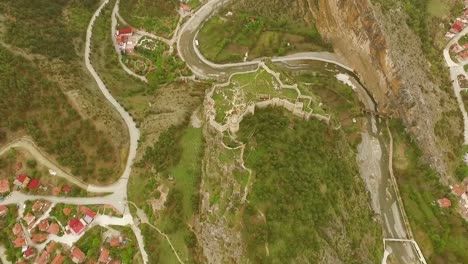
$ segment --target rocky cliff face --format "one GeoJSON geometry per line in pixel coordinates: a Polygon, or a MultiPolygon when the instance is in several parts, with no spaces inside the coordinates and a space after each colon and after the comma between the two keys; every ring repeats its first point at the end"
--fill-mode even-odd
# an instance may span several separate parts
{"type": "MultiPolygon", "coordinates": [[[[346,59],[359,75],[362,81],[371,92],[378,103],[379,111],[388,113],[403,119],[406,126],[422,148],[431,165],[442,175],[444,180],[448,182],[447,154],[453,151],[442,144],[434,132],[435,125],[444,112],[458,110],[455,101],[435,83],[431,79],[429,75],[429,63],[425,58],[421,48],[420,41],[405,23],[407,17],[400,7],[383,14],[378,6],[374,6],[367,0],[304,0],[313,16],[316,24],[324,39],[332,43],[336,53],[346,59]]],[[[458,119],[455,123],[460,124],[458,119]]]]}

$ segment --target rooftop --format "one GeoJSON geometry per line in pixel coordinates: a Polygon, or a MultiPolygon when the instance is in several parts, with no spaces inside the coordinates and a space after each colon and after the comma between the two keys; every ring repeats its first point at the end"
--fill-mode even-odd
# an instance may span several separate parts
{"type": "Polygon", "coordinates": [[[72,231],[76,234],[80,234],[84,231],[85,227],[82,222],[78,219],[76,218],[74,218],[69,221],[69,226],[72,231]]]}
{"type": "Polygon", "coordinates": [[[0,193],[5,193],[10,191],[10,188],[8,179],[3,179],[1,180],[0,181],[0,193]]]}
{"type": "Polygon", "coordinates": [[[55,256],[52,261],[51,264],[62,264],[65,260],[65,256],[63,256],[59,254],[55,256]]]}
{"type": "Polygon", "coordinates": [[[74,263],[82,263],[85,259],[85,255],[78,247],[74,247],[71,252],[70,257],[74,263]]]}
{"type": "Polygon", "coordinates": [[[107,263],[109,260],[109,250],[105,248],[102,248],[101,251],[98,261],[98,262],[103,263],[107,263]]]}
{"type": "Polygon", "coordinates": [[[27,187],[32,190],[37,189],[40,185],[40,180],[36,178],[34,179],[32,179],[28,185],[27,187]]]}

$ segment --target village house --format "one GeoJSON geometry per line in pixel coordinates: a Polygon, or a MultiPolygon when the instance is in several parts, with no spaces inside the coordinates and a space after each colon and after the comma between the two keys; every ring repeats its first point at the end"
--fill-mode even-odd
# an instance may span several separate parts
{"type": "Polygon", "coordinates": [[[122,241],[122,237],[120,236],[115,236],[117,237],[112,237],[109,241],[110,246],[113,247],[119,247],[121,245],[122,241]]]}
{"type": "Polygon", "coordinates": [[[33,190],[37,189],[40,185],[40,180],[36,178],[34,179],[32,179],[27,186],[29,188],[27,189],[33,190]]]}
{"type": "Polygon", "coordinates": [[[69,216],[67,215],[71,215],[70,214],[72,210],[72,209],[68,207],[66,207],[62,210],[64,214],[64,215],[69,216]]]}
{"type": "Polygon", "coordinates": [[[35,256],[36,253],[34,248],[33,247],[29,247],[23,252],[23,256],[25,259],[29,259],[35,256]]]}
{"type": "Polygon", "coordinates": [[[85,206],[79,206],[78,208],[80,212],[82,212],[85,216],[84,215],[83,219],[87,224],[89,224],[93,221],[96,216],[96,213],[87,207],[85,206]]]}
{"type": "Polygon", "coordinates": [[[0,217],[1,217],[7,214],[8,210],[8,207],[4,205],[0,205],[0,217]]]}
{"type": "Polygon", "coordinates": [[[62,264],[65,260],[65,256],[64,256],[60,254],[59,254],[55,256],[51,263],[52,264],[62,264]]]}
{"type": "Polygon", "coordinates": [[[38,200],[32,205],[32,211],[34,212],[38,212],[42,210],[44,206],[44,203],[42,201],[38,200]]]}
{"type": "Polygon", "coordinates": [[[52,264],[62,264],[65,260],[65,256],[63,256],[60,254],[59,254],[55,256],[51,263],[52,264]]]}
{"type": "Polygon", "coordinates": [[[48,231],[46,232],[50,234],[57,235],[59,233],[60,227],[57,223],[52,223],[46,231],[48,231]]]}
{"type": "Polygon", "coordinates": [[[18,174],[14,182],[14,185],[16,185],[20,188],[25,188],[28,184],[29,183],[30,179],[27,175],[23,174],[18,174]]]}
{"type": "Polygon", "coordinates": [[[36,217],[30,213],[27,214],[27,215],[23,217],[23,219],[27,224],[29,226],[34,221],[36,217]]]}
{"type": "Polygon", "coordinates": [[[48,219],[44,219],[39,222],[38,227],[39,231],[45,232],[46,231],[47,231],[50,226],[48,219]]]}
{"type": "Polygon", "coordinates": [[[80,234],[84,231],[85,227],[85,223],[83,223],[81,219],[75,218],[73,218],[69,221],[68,226],[72,231],[75,235],[79,235],[80,234]]]}
{"type": "Polygon", "coordinates": [[[10,192],[10,188],[8,179],[4,179],[0,180],[0,194],[4,194],[5,193],[10,192]]]}
{"type": "Polygon", "coordinates": [[[180,7],[183,11],[188,13],[192,11],[191,7],[187,4],[183,2],[181,2],[180,5],[180,7]]]}
{"type": "Polygon", "coordinates": [[[26,241],[23,236],[18,236],[18,238],[17,236],[13,242],[13,246],[16,248],[21,248],[25,246],[26,246],[26,241]]]}
{"type": "Polygon", "coordinates": [[[442,208],[447,208],[451,206],[451,201],[447,198],[443,197],[445,198],[442,198],[437,201],[439,206],[442,208]]]}
{"type": "Polygon", "coordinates": [[[38,234],[33,234],[31,238],[31,240],[35,243],[40,243],[46,240],[47,240],[48,236],[48,234],[40,233],[36,233],[38,234]]]}
{"type": "Polygon", "coordinates": [[[64,185],[62,188],[62,192],[66,194],[70,193],[72,191],[72,187],[68,185],[64,185]]]}
{"type": "Polygon", "coordinates": [[[101,252],[99,257],[98,260],[99,263],[108,263],[110,260],[109,254],[109,250],[105,248],[101,248],[101,252]]]}
{"type": "Polygon", "coordinates": [[[34,263],[37,264],[46,264],[48,261],[49,257],[49,253],[47,251],[43,251],[40,255],[35,261],[34,263]]]}
{"type": "Polygon", "coordinates": [[[84,261],[86,257],[84,253],[78,248],[77,247],[73,247],[71,251],[70,257],[73,263],[80,263],[84,262],[84,261]]]}

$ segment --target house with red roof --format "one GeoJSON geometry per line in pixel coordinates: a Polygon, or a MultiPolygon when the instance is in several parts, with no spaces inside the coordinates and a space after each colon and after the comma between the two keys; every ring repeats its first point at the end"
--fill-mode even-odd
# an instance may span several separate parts
{"type": "Polygon", "coordinates": [[[45,250],[49,253],[52,253],[55,248],[57,247],[57,243],[53,241],[51,242],[47,245],[45,250]]]}
{"type": "Polygon", "coordinates": [[[4,205],[0,205],[0,217],[6,215],[8,211],[8,207],[4,205]]]}
{"type": "Polygon", "coordinates": [[[5,193],[10,192],[10,187],[8,179],[4,179],[0,180],[0,194],[1,194],[5,193]]]}
{"type": "Polygon", "coordinates": [[[27,175],[23,174],[19,174],[15,179],[14,184],[21,188],[23,188],[27,186],[30,180],[30,179],[27,175]]]}
{"type": "Polygon", "coordinates": [[[121,244],[122,238],[120,237],[112,237],[109,242],[110,246],[113,247],[119,247],[121,244]]]}
{"type": "Polygon", "coordinates": [[[29,225],[34,221],[36,217],[30,213],[27,214],[27,215],[23,217],[23,219],[27,224],[28,225],[29,225]]]}
{"type": "Polygon", "coordinates": [[[448,199],[444,197],[445,198],[442,198],[437,201],[438,203],[441,208],[447,208],[451,206],[451,201],[448,199]]]}
{"type": "Polygon", "coordinates": [[[67,207],[66,207],[62,210],[63,212],[66,216],[70,215],[70,214],[72,210],[71,208],[67,207]]]}
{"type": "Polygon", "coordinates": [[[58,224],[56,223],[52,223],[47,230],[48,233],[51,234],[57,235],[59,232],[60,228],[58,224]]]}
{"type": "Polygon", "coordinates": [[[65,260],[65,256],[63,256],[60,254],[59,254],[55,256],[52,261],[51,264],[62,264],[65,260]]]}
{"type": "Polygon", "coordinates": [[[183,11],[187,12],[191,12],[192,10],[190,6],[185,3],[181,2],[180,7],[183,11]]]}
{"type": "Polygon", "coordinates": [[[37,212],[43,209],[44,205],[44,203],[39,200],[37,200],[32,206],[32,210],[33,212],[37,212]]]}
{"type": "Polygon", "coordinates": [[[130,36],[133,34],[133,29],[131,28],[122,28],[124,29],[120,29],[116,31],[116,35],[119,36],[121,35],[130,36]]]}
{"type": "Polygon", "coordinates": [[[79,248],[75,247],[71,250],[71,252],[70,257],[74,263],[80,263],[84,262],[86,256],[85,255],[79,248]]]}
{"type": "Polygon", "coordinates": [[[86,215],[85,216],[83,219],[87,224],[89,224],[93,221],[96,216],[96,213],[87,207],[85,206],[79,206],[78,208],[80,212],[81,212],[86,215]]]}
{"type": "Polygon", "coordinates": [[[21,247],[26,246],[26,241],[22,235],[17,237],[16,238],[13,242],[13,246],[16,248],[20,248],[21,247]]]}
{"type": "Polygon", "coordinates": [[[33,257],[33,255],[34,257],[36,253],[34,248],[33,247],[29,247],[23,252],[23,256],[25,259],[29,259],[33,257]]]}
{"type": "Polygon", "coordinates": [[[14,227],[12,229],[13,234],[16,236],[21,233],[22,233],[23,230],[20,224],[18,223],[16,223],[14,227]]]}
{"type": "Polygon", "coordinates": [[[68,194],[70,191],[71,193],[72,187],[68,185],[64,185],[62,188],[62,192],[63,192],[67,194],[68,194]]]}
{"type": "Polygon", "coordinates": [[[40,185],[40,180],[36,178],[34,180],[33,178],[27,186],[30,190],[34,190],[38,188],[40,185]]]}
{"type": "Polygon", "coordinates": [[[44,250],[41,254],[35,261],[34,263],[37,264],[46,264],[48,262],[49,254],[48,252],[44,250]]]}
{"type": "Polygon", "coordinates": [[[454,194],[458,196],[463,196],[461,195],[465,194],[465,190],[458,185],[454,185],[456,186],[450,186],[451,189],[454,194]]]}
{"type": "Polygon", "coordinates": [[[39,231],[45,232],[46,231],[47,231],[50,226],[48,219],[43,219],[43,220],[39,222],[38,227],[39,231]]]}
{"type": "Polygon", "coordinates": [[[48,238],[48,234],[40,233],[36,233],[38,234],[33,234],[31,238],[31,240],[35,243],[40,243],[44,241],[48,238]]]}
{"type": "Polygon", "coordinates": [[[458,33],[462,31],[464,27],[464,23],[460,20],[456,19],[450,31],[454,33],[458,33]]]}
{"type": "Polygon", "coordinates": [[[63,256],[59,254],[55,256],[52,261],[51,264],[62,264],[65,260],[65,256],[63,256]]]}
{"type": "Polygon", "coordinates": [[[73,232],[73,233],[77,235],[81,234],[84,230],[85,228],[85,224],[80,221],[81,220],[77,218],[73,218],[69,221],[68,225],[69,227],[73,232]]]}
{"type": "Polygon", "coordinates": [[[98,260],[99,263],[108,263],[110,259],[109,254],[109,250],[105,248],[101,248],[101,252],[99,257],[98,260]]]}

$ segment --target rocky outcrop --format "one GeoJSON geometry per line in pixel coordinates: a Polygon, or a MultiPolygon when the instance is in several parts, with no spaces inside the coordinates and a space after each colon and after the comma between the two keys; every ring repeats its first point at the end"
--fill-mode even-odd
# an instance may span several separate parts
{"type": "Polygon", "coordinates": [[[455,101],[447,93],[440,89],[429,74],[429,63],[422,52],[420,40],[403,21],[406,21],[406,15],[400,7],[383,13],[378,6],[374,6],[367,0],[303,0],[308,2],[308,7],[323,38],[333,44],[335,52],[345,58],[358,74],[363,82],[371,92],[378,103],[378,110],[402,118],[406,126],[422,148],[430,164],[442,175],[447,182],[449,173],[446,154],[452,152],[441,144],[433,131],[436,123],[444,112],[456,109],[455,101]]]}

